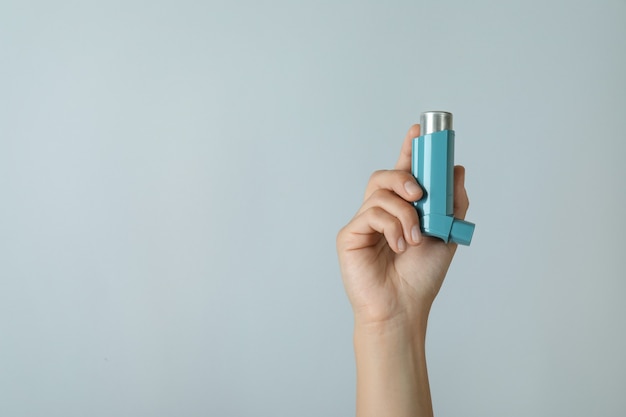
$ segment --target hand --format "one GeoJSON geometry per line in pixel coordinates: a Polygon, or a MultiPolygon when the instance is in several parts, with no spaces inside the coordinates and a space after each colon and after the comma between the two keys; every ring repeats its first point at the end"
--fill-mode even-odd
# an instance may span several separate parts
{"type": "MultiPolygon", "coordinates": [[[[446,243],[436,238],[421,236],[417,213],[412,203],[422,197],[422,191],[410,171],[412,140],[420,135],[420,125],[413,125],[404,140],[399,158],[394,170],[377,171],[371,177],[366,189],[364,201],[354,218],[337,234],[337,248],[344,285],[353,308],[356,322],[361,324],[394,322],[413,323],[417,320],[426,320],[432,303],[440,288],[457,247],[454,243],[446,243]]],[[[464,187],[465,171],[461,165],[454,168],[454,216],[463,220],[470,204],[464,187]]]]}

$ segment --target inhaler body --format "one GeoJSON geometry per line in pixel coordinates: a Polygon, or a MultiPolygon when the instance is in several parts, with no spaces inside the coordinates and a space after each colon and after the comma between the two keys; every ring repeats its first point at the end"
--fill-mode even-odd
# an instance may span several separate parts
{"type": "Polygon", "coordinates": [[[414,139],[412,145],[412,173],[424,191],[424,197],[414,204],[418,212],[422,233],[427,236],[431,236],[439,238],[446,242],[452,242],[464,245],[469,245],[473,235],[475,224],[454,218],[454,151],[455,133],[452,129],[452,113],[438,111],[422,113],[420,122],[422,135],[414,139]]]}

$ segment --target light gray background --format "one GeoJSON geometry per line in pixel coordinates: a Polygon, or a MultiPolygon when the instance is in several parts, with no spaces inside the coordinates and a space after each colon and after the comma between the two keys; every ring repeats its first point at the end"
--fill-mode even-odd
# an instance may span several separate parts
{"type": "Polygon", "coordinates": [[[626,414],[626,288],[625,223],[626,1],[499,1],[390,2],[170,1],[1,2],[0,16],[0,416],[346,416],[354,414],[355,379],[351,336],[352,318],[339,276],[334,246],[336,232],[355,213],[371,171],[393,167],[404,134],[423,110],[442,109],[454,112],[458,163],[465,164],[472,207],[467,217],[478,225],[472,247],[461,248],[431,314],[427,348],[434,406],[437,416],[622,416],[626,414]]]}

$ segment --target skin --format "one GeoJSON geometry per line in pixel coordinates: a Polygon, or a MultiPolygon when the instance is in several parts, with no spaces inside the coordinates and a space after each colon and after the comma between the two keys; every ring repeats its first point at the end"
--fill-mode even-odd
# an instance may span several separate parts
{"type": "MultiPolygon", "coordinates": [[[[433,416],[424,347],[428,316],[433,302],[440,289],[458,245],[420,235],[418,214],[411,203],[420,199],[423,193],[410,171],[412,139],[420,135],[420,125],[414,125],[409,130],[403,143],[399,158],[394,169],[374,172],[367,185],[363,202],[353,219],[337,234],[337,248],[343,282],[354,313],[354,343],[357,368],[357,417],[376,416],[433,416]]],[[[464,186],[465,169],[457,165],[454,170],[454,215],[463,220],[470,204],[464,186]]]]}

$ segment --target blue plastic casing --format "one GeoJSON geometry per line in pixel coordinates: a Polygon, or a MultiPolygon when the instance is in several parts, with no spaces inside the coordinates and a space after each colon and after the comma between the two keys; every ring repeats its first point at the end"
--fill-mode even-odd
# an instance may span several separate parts
{"type": "Polygon", "coordinates": [[[422,233],[427,236],[431,236],[439,238],[446,242],[452,242],[464,245],[469,245],[473,235],[475,224],[454,218],[453,206],[454,202],[454,144],[455,132],[451,130],[442,130],[415,138],[412,144],[412,172],[424,191],[424,197],[414,204],[418,212],[422,233]]]}

